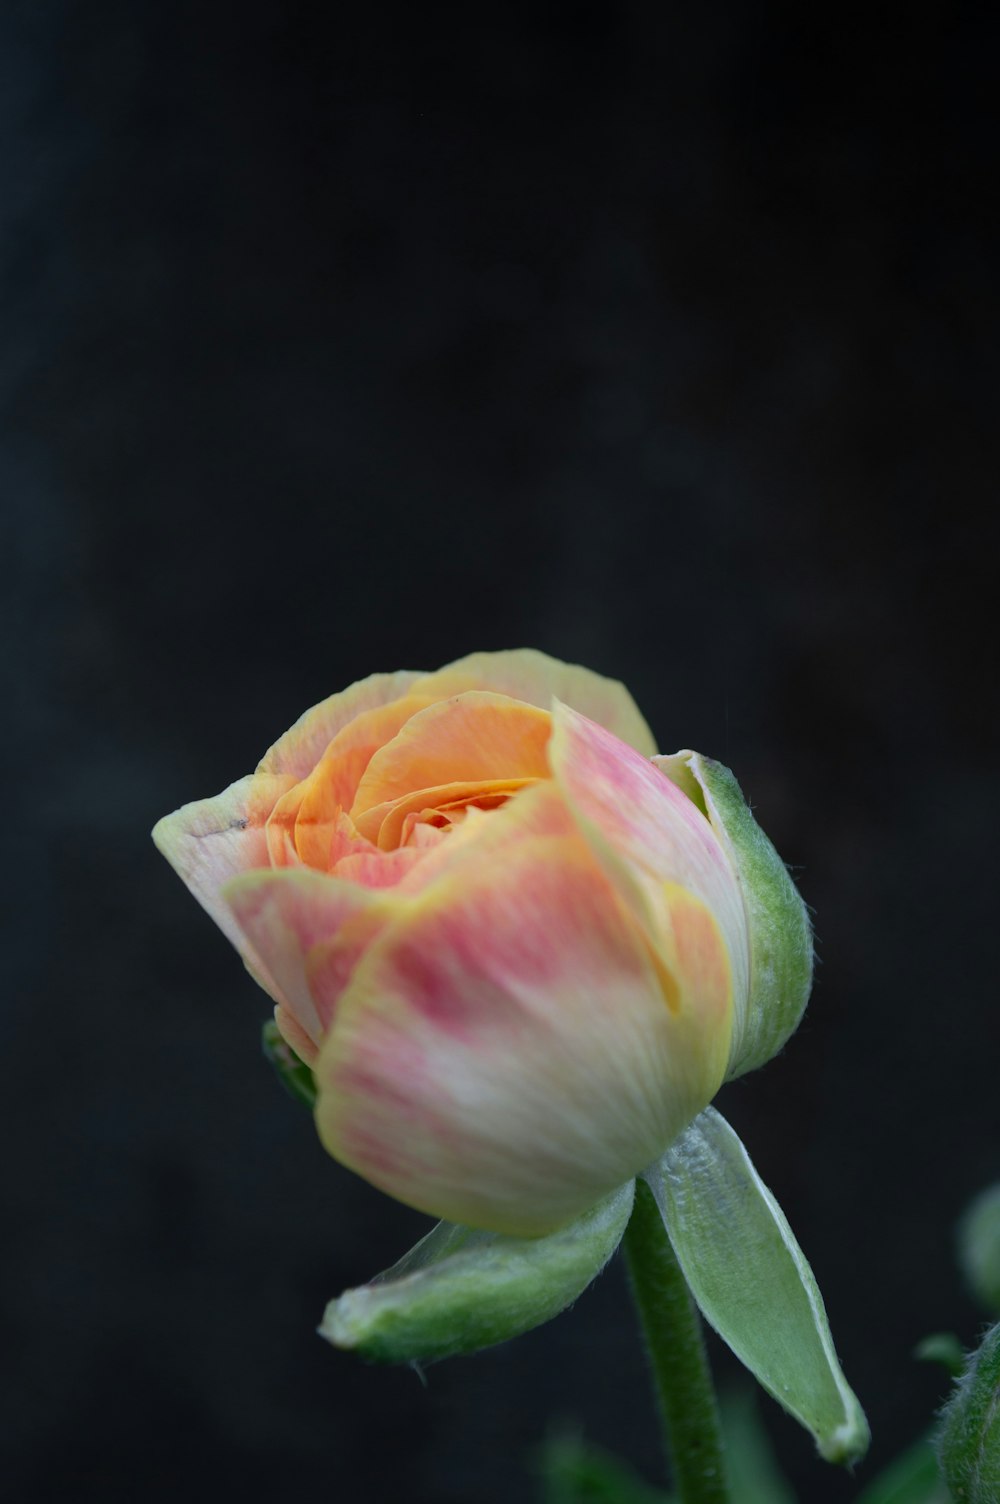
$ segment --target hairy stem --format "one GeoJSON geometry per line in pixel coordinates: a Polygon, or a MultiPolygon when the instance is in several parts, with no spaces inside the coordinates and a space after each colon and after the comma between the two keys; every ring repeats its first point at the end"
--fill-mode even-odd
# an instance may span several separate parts
{"type": "Polygon", "coordinates": [[[717,1403],[706,1354],[700,1318],[668,1238],[660,1211],[648,1186],[640,1179],[636,1184],[635,1204],[622,1245],[658,1398],[667,1449],[680,1504],[729,1504],[717,1403]]]}

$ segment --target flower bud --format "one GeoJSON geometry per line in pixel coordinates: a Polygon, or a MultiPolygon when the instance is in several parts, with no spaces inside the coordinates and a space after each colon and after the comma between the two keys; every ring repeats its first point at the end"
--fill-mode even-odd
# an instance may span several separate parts
{"type": "Polygon", "coordinates": [[[711,1100],[724,1080],[767,1060],[794,1029],[808,992],[811,954],[805,908],[726,770],[690,752],[660,760],[646,724],[624,686],[532,651],[473,655],[434,673],[377,674],[313,708],[269,750],[252,777],[160,821],[153,835],[161,850],[234,944],[274,1002],[280,1035],[315,1075],[317,1128],[332,1156],[402,1201],[447,1220],[514,1237],[538,1237],[565,1226],[656,1161],[711,1100]]]}

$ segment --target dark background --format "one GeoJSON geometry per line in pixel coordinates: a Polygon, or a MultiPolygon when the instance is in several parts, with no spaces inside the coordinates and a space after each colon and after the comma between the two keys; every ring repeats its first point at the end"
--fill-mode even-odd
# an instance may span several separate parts
{"type": "MultiPolygon", "coordinates": [[[[666,750],[694,745],[732,764],[816,914],[821,965],[810,1013],[780,1060],[721,1096],[814,1263],[846,1370],[867,1408],[876,1440],[860,1480],[927,1424],[945,1381],[910,1355],[929,1329],[978,1330],[952,1261],[953,1220],[972,1192],[999,1175],[995,978],[997,350],[995,35],[960,6],[872,29],[797,6],[436,7],[353,16],[304,4],[35,4],[0,8],[4,638],[8,731],[3,1220],[4,1480],[16,1501],[330,1498],[444,1504],[529,1498],[528,1467],[548,1424],[568,1417],[657,1477],[658,1443],[620,1268],[612,1268],[568,1316],[504,1349],[414,1374],[368,1369],[313,1335],[326,1299],[392,1261],[427,1225],[334,1165],[258,1057],[266,1001],[147,839],[155,817],[239,777],[304,707],[377,668],[432,667],[472,649],[533,644],[627,680],[666,750]]],[[[768,1426],[804,1502],[850,1500],[858,1484],[814,1459],[808,1439],[767,1400],[768,1426]]],[[[712,1357],[724,1378],[736,1367],[716,1341],[712,1357]]]]}

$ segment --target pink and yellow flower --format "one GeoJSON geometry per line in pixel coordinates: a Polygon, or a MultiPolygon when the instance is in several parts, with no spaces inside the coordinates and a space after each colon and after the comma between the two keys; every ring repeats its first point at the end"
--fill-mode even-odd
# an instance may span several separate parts
{"type": "Polygon", "coordinates": [[[751,1027],[751,929],[737,861],[685,755],[657,763],[651,733],[624,686],[527,650],[470,656],[434,673],[374,675],[308,711],[268,752],[255,771],[214,799],[187,805],[157,824],[154,840],[274,1000],[281,1033],[316,1073],[318,1132],[331,1155],[399,1199],[436,1216],[502,1232],[539,1235],[560,1226],[654,1161],[716,1094],[751,1027]]]}

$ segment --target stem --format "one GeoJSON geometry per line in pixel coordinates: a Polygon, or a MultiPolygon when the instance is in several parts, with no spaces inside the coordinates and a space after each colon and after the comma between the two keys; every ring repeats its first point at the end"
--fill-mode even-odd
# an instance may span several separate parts
{"type": "Polygon", "coordinates": [[[680,1504],[729,1504],[717,1405],[704,1343],[700,1319],[664,1227],[662,1216],[649,1187],[639,1178],[632,1215],[622,1242],[634,1301],[644,1337],[659,1402],[665,1440],[680,1504]]]}

